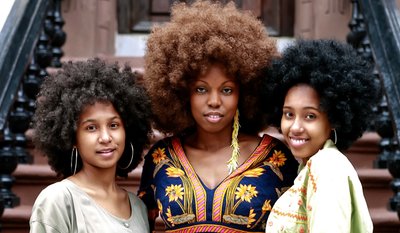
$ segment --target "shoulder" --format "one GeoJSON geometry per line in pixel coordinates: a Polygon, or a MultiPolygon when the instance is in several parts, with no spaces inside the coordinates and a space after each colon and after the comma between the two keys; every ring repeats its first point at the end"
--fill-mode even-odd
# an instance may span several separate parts
{"type": "Polygon", "coordinates": [[[43,224],[53,227],[55,229],[67,229],[63,223],[68,222],[68,218],[72,216],[73,195],[73,191],[70,190],[71,181],[65,179],[61,181],[48,186],[43,190],[41,192],[36,199],[32,209],[32,213],[30,219],[31,224],[40,224],[35,227],[39,227],[43,224]]]}
{"type": "Polygon", "coordinates": [[[336,148],[324,148],[320,150],[317,153],[311,157],[307,163],[313,164],[311,165],[316,168],[319,167],[324,167],[324,169],[336,169],[338,168],[334,166],[342,166],[347,167],[352,166],[350,162],[346,156],[336,148]]]}
{"type": "Polygon", "coordinates": [[[64,179],[64,180],[51,184],[41,191],[36,200],[35,203],[38,202],[50,203],[51,202],[57,203],[61,201],[64,203],[68,200],[71,199],[72,194],[71,189],[72,185],[70,180],[64,179]]]}
{"type": "Polygon", "coordinates": [[[173,142],[178,140],[179,142],[179,138],[175,136],[170,136],[172,137],[166,137],[157,141],[151,146],[150,151],[153,151],[159,148],[167,148],[171,146],[173,142]]]}
{"type": "Polygon", "coordinates": [[[319,151],[315,155],[311,157],[307,163],[307,166],[311,173],[315,174],[320,178],[328,178],[331,180],[346,180],[350,177],[358,177],[358,176],[354,167],[345,155],[336,148],[324,148],[319,151]]]}
{"type": "Polygon", "coordinates": [[[150,159],[155,156],[163,156],[160,154],[165,154],[166,151],[172,144],[173,137],[167,137],[162,139],[161,139],[154,143],[148,151],[146,155],[145,154],[145,159],[150,159]]]}
{"type": "Polygon", "coordinates": [[[130,192],[128,192],[129,199],[131,203],[132,206],[135,207],[139,207],[141,209],[146,209],[146,207],[143,201],[138,197],[134,194],[130,192]]]}
{"type": "Polygon", "coordinates": [[[264,143],[269,145],[270,146],[278,148],[282,148],[286,150],[288,150],[288,148],[285,143],[284,144],[281,140],[274,136],[269,134],[263,134],[261,143],[264,143]]]}
{"type": "Polygon", "coordinates": [[[167,137],[159,140],[153,144],[145,156],[145,158],[147,158],[157,156],[161,156],[161,154],[166,154],[169,148],[173,148],[173,144],[176,144],[181,145],[180,139],[177,137],[173,136],[171,137],[167,137]]]}
{"type": "Polygon", "coordinates": [[[287,160],[291,161],[295,164],[296,168],[298,164],[288,147],[282,141],[277,138],[267,134],[264,134],[261,142],[260,145],[269,151],[269,156],[285,158],[285,160],[287,160]]]}
{"type": "Polygon", "coordinates": [[[132,211],[133,211],[136,213],[140,213],[143,218],[147,218],[147,208],[143,201],[137,196],[134,194],[130,192],[128,192],[129,199],[131,204],[132,211]]]}

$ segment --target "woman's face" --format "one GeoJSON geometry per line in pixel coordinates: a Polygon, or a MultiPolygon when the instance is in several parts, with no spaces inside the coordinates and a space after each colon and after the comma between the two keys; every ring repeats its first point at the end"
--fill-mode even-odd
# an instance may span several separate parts
{"type": "Polygon", "coordinates": [[[115,167],[124,150],[125,144],[125,129],[121,118],[111,103],[105,102],[96,102],[95,104],[86,106],[79,117],[76,135],[77,142],[76,146],[83,163],[83,169],[92,168],[102,169],[113,168],[115,167]]]}
{"type": "Polygon", "coordinates": [[[239,93],[239,86],[235,81],[233,77],[228,77],[224,71],[223,67],[219,65],[212,65],[205,75],[203,75],[198,77],[190,86],[190,100],[191,112],[197,125],[197,129],[209,133],[216,133],[225,130],[231,131],[232,129],[233,119],[238,107],[239,93]]]}
{"type": "Polygon", "coordinates": [[[311,86],[304,84],[293,86],[287,93],[283,105],[283,112],[281,120],[281,129],[284,137],[292,153],[295,157],[303,159],[303,162],[316,153],[322,148],[325,142],[329,138],[332,129],[328,120],[328,118],[325,112],[321,111],[320,106],[320,99],[316,91],[311,86]]]}

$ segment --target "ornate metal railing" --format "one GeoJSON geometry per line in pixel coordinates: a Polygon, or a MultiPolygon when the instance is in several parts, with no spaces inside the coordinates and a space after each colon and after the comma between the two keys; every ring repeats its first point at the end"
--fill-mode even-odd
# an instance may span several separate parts
{"type": "Polygon", "coordinates": [[[353,8],[352,20],[349,24],[351,31],[347,39],[365,58],[375,63],[378,80],[382,83],[384,96],[377,110],[379,116],[375,123],[375,130],[382,138],[380,145],[381,152],[375,164],[375,168],[387,168],[393,177],[391,185],[395,195],[389,200],[389,209],[397,212],[400,219],[400,150],[399,146],[400,138],[400,54],[400,15],[398,7],[395,0],[352,0],[353,8]]]}
{"type": "Polygon", "coordinates": [[[42,80],[47,74],[46,68],[51,65],[57,67],[61,66],[60,59],[63,54],[61,47],[65,43],[66,36],[62,29],[64,22],[61,16],[61,0],[42,0],[28,1],[16,0],[13,5],[0,35],[0,46],[2,50],[0,54],[0,218],[5,208],[12,208],[19,205],[20,199],[11,190],[14,179],[11,175],[19,163],[32,163],[32,158],[27,151],[27,140],[25,134],[29,128],[30,120],[34,110],[36,96],[42,80]]]}

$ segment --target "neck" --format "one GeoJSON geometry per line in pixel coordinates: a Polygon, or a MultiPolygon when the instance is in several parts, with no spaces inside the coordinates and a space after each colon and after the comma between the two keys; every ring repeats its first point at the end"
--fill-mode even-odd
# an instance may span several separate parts
{"type": "Polygon", "coordinates": [[[115,169],[104,169],[88,168],[84,168],[73,176],[69,178],[80,186],[85,189],[87,189],[90,193],[90,190],[95,192],[101,190],[107,192],[114,191],[117,185],[115,179],[115,169]]]}
{"type": "Polygon", "coordinates": [[[208,133],[200,131],[196,131],[196,133],[195,133],[187,139],[187,143],[194,147],[210,151],[213,151],[218,150],[222,148],[229,147],[231,144],[232,131],[228,131],[216,134],[214,133],[208,133]]]}

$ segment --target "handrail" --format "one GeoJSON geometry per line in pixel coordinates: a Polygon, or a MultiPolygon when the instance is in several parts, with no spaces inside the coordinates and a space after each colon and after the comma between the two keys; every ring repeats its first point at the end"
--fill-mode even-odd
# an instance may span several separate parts
{"type": "Polygon", "coordinates": [[[388,106],[392,115],[394,131],[398,142],[400,142],[400,67],[399,63],[400,57],[400,14],[395,0],[360,0],[359,2],[363,13],[375,62],[379,71],[384,88],[385,89],[388,106]]]}
{"type": "Polygon", "coordinates": [[[27,0],[16,0],[6,21],[0,35],[0,46],[1,50],[0,55],[0,135],[2,135],[7,119],[9,113],[13,103],[27,65],[36,44],[37,39],[43,26],[42,23],[45,17],[47,8],[49,4],[49,0],[37,0],[33,1],[27,0]]]}
{"type": "Polygon", "coordinates": [[[400,148],[400,67],[399,63],[400,57],[400,15],[396,0],[359,0],[360,6],[363,13],[372,52],[385,94],[387,106],[391,114],[391,118],[394,136],[392,146],[388,152],[387,157],[387,168],[393,179],[390,185],[394,192],[394,196],[390,198],[388,204],[389,210],[396,211],[400,219],[400,148]]]}

